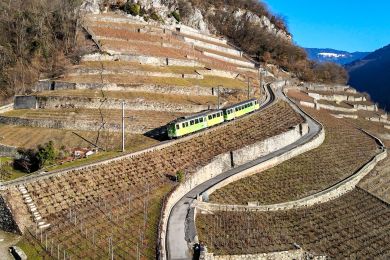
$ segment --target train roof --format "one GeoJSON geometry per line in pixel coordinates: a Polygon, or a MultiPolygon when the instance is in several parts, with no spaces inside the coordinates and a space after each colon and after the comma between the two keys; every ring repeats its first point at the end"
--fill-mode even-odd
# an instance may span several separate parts
{"type": "Polygon", "coordinates": [[[225,110],[233,108],[247,103],[252,102],[257,100],[258,99],[255,98],[251,99],[244,101],[241,102],[227,107],[223,108],[225,110]]]}
{"type": "Polygon", "coordinates": [[[186,121],[193,119],[200,118],[198,117],[206,116],[213,113],[219,112],[223,112],[223,110],[221,109],[219,110],[210,110],[202,112],[192,115],[185,117],[181,117],[171,122],[172,123],[178,123],[186,121]]]}

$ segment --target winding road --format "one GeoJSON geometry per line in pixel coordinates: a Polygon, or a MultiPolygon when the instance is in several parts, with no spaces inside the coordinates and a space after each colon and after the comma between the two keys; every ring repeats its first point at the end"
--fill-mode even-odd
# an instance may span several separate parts
{"type": "Polygon", "coordinates": [[[191,206],[197,196],[223,180],[231,176],[253,167],[261,163],[283,154],[291,150],[312,140],[321,130],[321,126],[301,110],[282,93],[282,88],[277,88],[274,94],[269,86],[268,89],[272,97],[262,107],[263,109],[273,103],[275,99],[275,96],[288,102],[293,108],[297,112],[303,116],[308,124],[309,128],[309,132],[297,141],[281,149],[267,155],[223,173],[198,186],[186,194],[173,208],[170,214],[168,222],[166,244],[167,252],[167,259],[175,260],[188,259],[192,259],[192,249],[189,247],[194,240],[196,235],[195,225],[191,219],[193,219],[192,215],[194,211],[191,206]]]}

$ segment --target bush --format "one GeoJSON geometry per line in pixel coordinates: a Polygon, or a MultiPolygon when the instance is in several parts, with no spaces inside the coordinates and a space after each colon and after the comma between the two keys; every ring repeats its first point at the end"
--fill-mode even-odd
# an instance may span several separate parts
{"type": "Polygon", "coordinates": [[[51,163],[56,159],[56,152],[54,147],[54,143],[51,141],[43,145],[39,145],[37,149],[18,149],[18,156],[14,159],[13,164],[14,169],[20,170],[20,171],[29,173],[34,172],[42,168],[42,167],[51,163]]]}
{"type": "Polygon", "coordinates": [[[154,11],[150,14],[150,18],[156,21],[162,21],[161,17],[154,11]]]}
{"type": "Polygon", "coordinates": [[[176,11],[172,12],[171,15],[175,18],[177,22],[180,22],[181,20],[180,14],[176,11]]]}
{"type": "Polygon", "coordinates": [[[141,6],[138,4],[134,4],[128,1],[125,6],[124,9],[124,11],[131,15],[136,16],[140,15],[141,10],[141,6]]]}
{"type": "Polygon", "coordinates": [[[180,183],[183,183],[185,179],[185,173],[182,171],[178,171],[176,174],[176,181],[180,183]]]}

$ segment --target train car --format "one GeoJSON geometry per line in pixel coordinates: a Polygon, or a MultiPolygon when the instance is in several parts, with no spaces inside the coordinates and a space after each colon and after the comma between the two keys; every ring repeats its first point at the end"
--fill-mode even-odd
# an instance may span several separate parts
{"type": "Polygon", "coordinates": [[[168,124],[167,129],[169,139],[177,138],[199,131],[203,129],[217,125],[224,122],[223,110],[212,110],[214,111],[209,111],[186,117],[180,118],[168,124]]]}
{"type": "Polygon", "coordinates": [[[211,127],[222,123],[224,122],[224,117],[223,110],[216,110],[208,113],[206,117],[207,123],[207,127],[211,127]]]}
{"type": "Polygon", "coordinates": [[[224,120],[226,121],[230,121],[234,119],[258,110],[260,106],[257,99],[252,99],[245,101],[228,107],[223,109],[224,113],[224,120]]]}
{"type": "Polygon", "coordinates": [[[193,115],[186,117],[180,118],[168,124],[167,129],[168,136],[170,139],[177,138],[208,128],[222,123],[226,121],[229,121],[255,111],[259,109],[259,104],[257,99],[252,99],[245,101],[226,108],[222,110],[214,110],[201,113],[193,115]]]}

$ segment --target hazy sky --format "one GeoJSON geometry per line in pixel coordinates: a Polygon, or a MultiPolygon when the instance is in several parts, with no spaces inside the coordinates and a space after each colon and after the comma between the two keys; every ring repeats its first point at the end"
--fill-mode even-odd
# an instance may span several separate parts
{"type": "Polygon", "coordinates": [[[272,12],[283,15],[287,18],[288,26],[290,31],[293,35],[295,42],[302,47],[331,48],[348,51],[373,51],[386,45],[390,44],[390,0],[372,0],[368,1],[356,0],[329,0],[325,1],[321,0],[263,0],[270,8],[272,12]]]}

